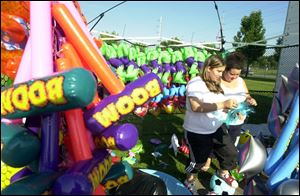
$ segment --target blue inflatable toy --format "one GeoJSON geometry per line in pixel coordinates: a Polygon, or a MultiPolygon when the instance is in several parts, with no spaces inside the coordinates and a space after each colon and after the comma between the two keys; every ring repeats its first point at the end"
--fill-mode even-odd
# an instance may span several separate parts
{"type": "Polygon", "coordinates": [[[141,171],[150,174],[159,178],[163,180],[164,181],[167,188],[167,194],[170,195],[191,195],[191,192],[178,180],[174,177],[170,175],[160,171],[148,169],[138,169],[141,171]]]}
{"type": "Polygon", "coordinates": [[[267,159],[264,169],[265,173],[270,176],[280,163],[282,159],[284,154],[287,149],[290,142],[290,139],[292,135],[296,129],[299,119],[299,89],[296,93],[291,109],[291,112],[288,118],[286,123],[284,125],[281,134],[280,134],[274,147],[270,153],[269,157],[267,159]]]}
{"type": "Polygon", "coordinates": [[[290,178],[292,173],[295,169],[299,162],[299,142],[298,142],[287,156],[278,166],[269,178],[266,184],[267,187],[270,191],[271,192],[275,191],[278,186],[285,180],[290,178]]]}

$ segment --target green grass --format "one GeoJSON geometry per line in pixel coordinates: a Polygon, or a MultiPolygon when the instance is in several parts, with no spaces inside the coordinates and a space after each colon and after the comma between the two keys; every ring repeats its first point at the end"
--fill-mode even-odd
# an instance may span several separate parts
{"type": "MultiPolygon", "coordinates": [[[[141,118],[133,114],[128,115],[119,122],[124,124],[125,122],[134,124],[139,129],[139,140],[143,145],[144,152],[136,155],[138,162],[132,166],[138,168],[147,168],[161,171],[171,175],[183,182],[186,176],[184,170],[187,159],[187,155],[180,152],[175,156],[172,149],[167,148],[171,142],[171,138],[172,134],[176,134],[180,142],[184,135],[182,126],[183,122],[184,114],[177,112],[179,113],[171,114],[162,113],[156,117],[148,113],[145,117],[141,118]],[[162,150],[162,157],[156,158],[150,154],[158,147],[150,143],[150,138],[157,138],[161,140],[163,144],[167,147],[162,150]],[[160,163],[161,161],[168,164],[165,168],[160,163]]],[[[248,77],[245,81],[251,94],[257,101],[258,105],[255,109],[256,113],[251,115],[247,123],[259,124],[267,122],[267,117],[271,107],[273,95],[273,93],[255,92],[256,91],[273,91],[275,84],[275,79],[248,77]]],[[[199,174],[199,180],[205,187],[209,188],[209,179],[218,167],[218,162],[214,159],[212,165],[208,172],[199,174]]],[[[118,155],[126,155],[127,152],[117,152],[118,155]]]]}
{"type": "Polygon", "coordinates": [[[149,168],[162,171],[170,174],[174,176],[180,180],[183,180],[185,176],[184,169],[187,156],[182,153],[178,153],[176,157],[175,156],[173,150],[168,148],[171,142],[171,138],[172,134],[176,134],[180,141],[183,136],[183,129],[182,127],[184,114],[171,114],[162,113],[156,117],[148,113],[145,117],[141,118],[131,114],[122,120],[122,123],[126,122],[134,124],[139,130],[139,138],[141,143],[143,144],[144,152],[137,155],[138,163],[133,166],[139,168],[149,168]],[[150,143],[150,139],[157,138],[161,140],[164,148],[161,151],[162,157],[156,158],[150,154],[155,151],[156,146],[150,143]],[[164,162],[168,164],[168,166],[164,167],[160,164],[160,161],[164,162]]]}
{"type": "Polygon", "coordinates": [[[247,86],[250,91],[273,91],[275,86],[275,79],[273,78],[265,78],[259,77],[251,76],[243,79],[245,80],[247,86]]]}
{"type": "Polygon", "coordinates": [[[274,93],[273,93],[275,85],[275,79],[271,78],[265,78],[249,77],[244,79],[251,95],[257,101],[258,105],[255,109],[255,114],[250,115],[249,119],[248,119],[247,123],[254,124],[266,123],[267,121],[268,114],[271,108],[274,93]]]}
{"type": "Polygon", "coordinates": [[[267,70],[263,69],[253,68],[254,69],[250,70],[254,72],[254,75],[268,75],[275,76],[277,75],[277,71],[279,70],[275,69],[271,69],[267,70]]]}

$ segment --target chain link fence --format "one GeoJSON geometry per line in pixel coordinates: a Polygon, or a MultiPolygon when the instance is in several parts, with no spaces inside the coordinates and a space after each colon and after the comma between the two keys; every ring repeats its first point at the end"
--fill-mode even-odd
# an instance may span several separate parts
{"type": "Polygon", "coordinates": [[[278,70],[276,80],[276,84],[275,89],[279,89],[281,78],[280,76],[283,75],[288,77],[289,75],[292,71],[296,64],[300,65],[299,64],[299,44],[288,47],[282,48],[281,55],[280,53],[280,58],[278,64],[278,70]]]}
{"type": "MultiPolygon", "coordinates": [[[[282,47],[270,47],[266,48],[264,55],[260,57],[250,65],[248,75],[249,78],[261,78],[265,79],[274,80],[274,89],[269,93],[275,93],[278,89],[281,79],[280,75],[288,76],[292,70],[295,65],[295,62],[299,62],[299,45],[297,45],[282,47]]],[[[245,71],[244,69],[241,76],[245,76],[245,71]]],[[[266,89],[261,89],[261,92],[266,92],[266,89]]]]}
{"type": "Polygon", "coordinates": [[[248,86],[251,96],[255,98],[259,105],[260,106],[255,108],[257,114],[250,116],[248,123],[255,123],[253,124],[263,123],[267,122],[267,117],[270,111],[273,99],[273,97],[277,95],[279,87],[281,83],[281,75],[285,75],[287,77],[295,66],[295,62],[299,62],[299,45],[294,45],[292,46],[282,47],[278,47],[266,48],[265,52],[263,56],[257,59],[250,67],[248,75],[246,79],[262,82],[268,82],[269,88],[263,85],[254,87],[255,89],[250,85],[248,86]]]}

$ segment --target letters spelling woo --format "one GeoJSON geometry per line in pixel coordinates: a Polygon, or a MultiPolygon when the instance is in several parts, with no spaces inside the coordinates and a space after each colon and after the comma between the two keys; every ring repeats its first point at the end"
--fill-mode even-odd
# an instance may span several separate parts
{"type": "Polygon", "coordinates": [[[143,87],[134,88],[130,95],[124,95],[118,98],[118,99],[115,103],[111,103],[109,104],[101,110],[95,113],[93,116],[94,119],[105,128],[106,128],[112,125],[112,123],[118,121],[122,115],[126,115],[134,110],[135,106],[139,106],[145,103],[148,99],[157,96],[160,92],[161,94],[161,89],[159,83],[157,79],[154,79],[148,82],[147,82],[145,86],[143,87]]]}
{"type": "Polygon", "coordinates": [[[40,107],[44,107],[51,103],[57,105],[65,104],[68,102],[64,96],[63,85],[64,80],[64,76],[57,76],[52,78],[47,81],[39,80],[34,81],[32,84],[22,84],[15,88],[13,87],[7,89],[1,92],[1,116],[9,114],[14,113],[16,109],[23,111],[30,111],[31,106],[40,107]]]}

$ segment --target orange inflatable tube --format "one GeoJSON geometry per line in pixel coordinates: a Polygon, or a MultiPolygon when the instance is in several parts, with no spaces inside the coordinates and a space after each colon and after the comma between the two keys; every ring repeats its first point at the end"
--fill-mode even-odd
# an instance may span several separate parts
{"type": "Polygon", "coordinates": [[[75,161],[87,160],[92,158],[92,153],[91,151],[87,133],[86,132],[87,130],[84,124],[83,114],[81,109],[73,109],[65,111],[65,115],[68,127],[68,131],[72,148],[72,153],[73,151],[75,161]]]}
{"type": "Polygon", "coordinates": [[[17,21],[13,19],[13,16],[8,14],[4,13],[1,12],[1,30],[5,32],[16,42],[22,42],[26,37],[26,36],[25,32],[23,28],[17,21]]]}
{"type": "Polygon", "coordinates": [[[29,1],[1,1],[1,12],[9,14],[14,15],[23,19],[27,22],[31,21],[30,20],[30,5],[29,1]]]}
{"type": "MultiPolygon", "coordinates": [[[[68,127],[68,133],[69,135],[72,148],[71,150],[74,157],[75,161],[87,160],[92,158],[92,154],[88,140],[88,136],[86,130],[87,130],[84,123],[82,111],[81,109],[72,109],[64,112],[66,119],[66,120],[68,127]]],[[[56,63],[58,71],[62,71],[78,67],[78,63],[71,63],[71,60],[67,58],[60,58],[56,60],[56,63]]]]}
{"type": "Polygon", "coordinates": [[[13,79],[17,76],[16,75],[21,59],[21,57],[16,56],[15,58],[9,59],[8,60],[6,64],[6,68],[4,72],[2,73],[4,73],[10,77],[12,79],[13,79]]]}
{"type": "Polygon", "coordinates": [[[55,62],[57,70],[58,71],[62,71],[66,70],[71,69],[71,60],[70,60],[66,58],[59,58],[55,60],[56,64],[55,62]]]}
{"type": "Polygon", "coordinates": [[[9,51],[3,48],[1,48],[1,73],[3,73],[7,75],[13,80],[15,79],[16,74],[19,67],[20,61],[23,54],[23,50],[17,50],[9,51]]]}
{"type": "MultiPolygon", "coordinates": [[[[71,68],[80,67],[84,67],[80,59],[72,45],[66,42],[62,44],[62,50],[61,50],[63,55],[64,55],[65,58],[70,60],[71,65],[70,70],[71,68]]],[[[85,68],[89,70],[89,67],[85,67],[85,68]]]]}
{"type": "Polygon", "coordinates": [[[94,36],[93,40],[94,40],[96,44],[99,49],[102,47],[103,43],[101,39],[99,38],[95,38],[94,36]]]}
{"type": "MultiPolygon", "coordinates": [[[[86,69],[90,70],[89,67],[84,66],[84,65],[81,61],[76,51],[72,45],[70,43],[66,42],[62,44],[62,46],[61,51],[65,58],[61,58],[57,60],[61,63],[63,64],[61,66],[66,68],[67,69],[78,67],[86,68],[86,69]],[[66,65],[71,64],[68,66],[66,65]],[[67,61],[69,62],[64,62],[67,61]]],[[[98,95],[97,92],[94,99],[92,102],[87,108],[90,108],[96,105],[101,100],[98,95]]],[[[64,68],[63,70],[65,70],[64,68]]]]}
{"type": "Polygon", "coordinates": [[[96,75],[101,81],[111,94],[117,94],[123,91],[125,87],[123,83],[116,77],[110,68],[107,64],[105,59],[97,51],[90,42],[88,38],[78,24],[65,5],[56,3],[52,7],[52,15],[62,28],[66,35],[67,39],[74,47],[82,59],[87,63],[90,68],[96,75]]]}

